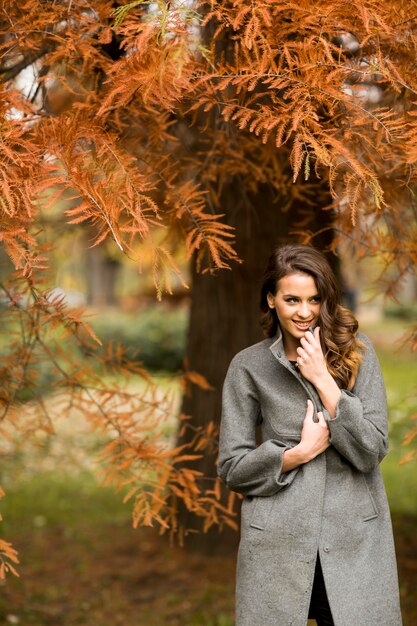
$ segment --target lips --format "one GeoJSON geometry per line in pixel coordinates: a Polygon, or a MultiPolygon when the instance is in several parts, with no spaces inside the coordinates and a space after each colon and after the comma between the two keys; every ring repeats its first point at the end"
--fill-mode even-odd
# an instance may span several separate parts
{"type": "Polygon", "coordinates": [[[299,330],[306,331],[308,330],[313,322],[313,320],[311,320],[307,322],[300,322],[293,320],[292,320],[294,324],[299,330]]]}

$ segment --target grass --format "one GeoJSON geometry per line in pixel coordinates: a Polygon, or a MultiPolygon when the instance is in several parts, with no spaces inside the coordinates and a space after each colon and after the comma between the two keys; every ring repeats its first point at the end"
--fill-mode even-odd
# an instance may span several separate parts
{"type": "Polygon", "coordinates": [[[75,532],[81,525],[86,524],[93,527],[99,524],[120,523],[130,524],[131,511],[128,504],[123,504],[121,496],[115,493],[111,488],[98,486],[96,477],[90,471],[82,470],[76,473],[67,473],[48,470],[32,476],[7,489],[7,495],[2,506],[4,521],[2,525],[2,531],[4,535],[12,534],[17,529],[23,533],[29,533],[33,530],[41,532],[51,529],[65,527],[75,532]]]}
{"type": "Polygon", "coordinates": [[[404,458],[407,452],[417,445],[417,439],[410,445],[404,447],[403,442],[405,436],[416,423],[410,417],[417,412],[416,384],[417,378],[417,362],[414,355],[406,354],[391,354],[385,350],[379,350],[379,356],[387,388],[390,424],[390,451],[381,466],[391,507],[396,512],[417,514],[417,498],[415,497],[417,473],[417,464],[415,460],[400,465],[400,460],[404,458]]]}
{"type": "Polygon", "coordinates": [[[390,444],[389,452],[381,465],[381,469],[384,479],[390,506],[392,511],[401,514],[417,515],[417,500],[415,496],[417,477],[417,462],[413,461],[399,465],[400,462],[410,450],[417,447],[417,438],[408,446],[403,445],[404,437],[416,423],[410,418],[417,413],[417,357],[408,349],[400,350],[400,338],[406,329],[406,321],[389,318],[381,323],[371,327],[365,327],[364,332],[370,336],[375,345],[386,385],[389,414],[390,444]]]}

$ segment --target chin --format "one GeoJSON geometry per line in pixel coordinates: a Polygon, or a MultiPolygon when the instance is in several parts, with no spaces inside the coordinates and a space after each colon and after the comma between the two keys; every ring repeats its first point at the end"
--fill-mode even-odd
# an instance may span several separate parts
{"type": "Polygon", "coordinates": [[[298,339],[301,339],[306,334],[307,330],[297,330],[291,334],[298,339]]]}

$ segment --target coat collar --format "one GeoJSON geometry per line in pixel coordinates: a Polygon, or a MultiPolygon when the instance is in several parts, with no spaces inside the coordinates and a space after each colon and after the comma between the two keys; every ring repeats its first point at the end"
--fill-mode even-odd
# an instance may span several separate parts
{"type": "Polygon", "coordinates": [[[279,361],[285,366],[292,367],[286,355],[283,343],[283,339],[282,332],[278,325],[277,334],[273,337],[272,341],[273,341],[269,348],[272,353],[275,357],[279,361]]]}
{"type": "Polygon", "coordinates": [[[272,339],[272,343],[270,346],[270,350],[274,356],[284,367],[292,372],[298,379],[299,375],[298,370],[291,364],[285,352],[283,341],[282,331],[278,325],[277,333],[272,339]]]}

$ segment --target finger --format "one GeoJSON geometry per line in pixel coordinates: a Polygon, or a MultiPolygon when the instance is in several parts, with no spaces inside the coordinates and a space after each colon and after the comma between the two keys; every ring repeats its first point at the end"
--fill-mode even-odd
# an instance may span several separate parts
{"type": "Polygon", "coordinates": [[[307,331],[303,337],[302,336],[301,341],[305,340],[308,344],[310,344],[314,343],[315,339],[315,338],[312,332],[311,331],[307,331]]]}
{"type": "Polygon", "coordinates": [[[307,356],[303,356],[299,355],[296,360],[296,361],[299,366],[303,366],[307,364],[309,361],[308,357],[307,356]]]}
{"type": "Polygon", "coordinates": [[[319,423],[325,425],[327,425],[327,423],[324,416],[323,412],[319,411],[317,414],[319,423]]]}
{"type": "Polygon", "coordinates": [[[307,408],[305,416],[305,419],[311,419],[313,418],[314,410],[314,406],[311,400],[308,399],[307,402],[307,408]]]}
{"type": "Polygon", "coordinates": [[[308,357],[308,353],[303,348],[299,347],[297,349],[297,353],[299,356],[300,357],[304,359],[308,357]]]}
{"type": "Polygon", "coordinates": [[[320,331],[319,327],[315,327],[313,331],[309,330],[304,336],[304,338],[308,340],[311,345],[316,346],[320,346],[320,331]]]}
{"type": "Polygon", "coordinates": [[[305,337],[303,337],[302,339],[301,337],[300,343],[305,350],[308,354],[313,354],[315,349],[315,345],[311,342],[307,341],[305,337]]]}

